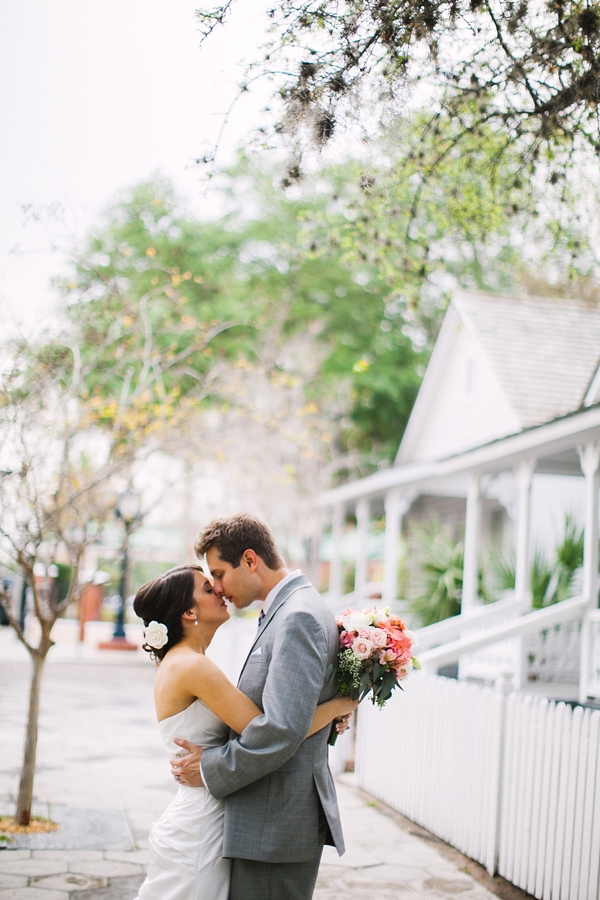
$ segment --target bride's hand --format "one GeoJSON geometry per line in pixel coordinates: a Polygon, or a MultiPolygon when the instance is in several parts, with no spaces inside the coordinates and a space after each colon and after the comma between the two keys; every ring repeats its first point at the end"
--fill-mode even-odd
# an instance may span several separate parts
{"type": "Polygon", "coordinates": [[[342,734],[350,727],[350,723],[352,718],[352,713],[349,713],[339,718],[334,720],[335,724],[335,728],[338,734],[342,734]]]}
{"type": "Polygon", "coordinates": [[[353,713],[358,706],[359,702],[358,700],[352,700],[348,697],[338,694],[335,700],[339,702],[340,708],[340,714],[334,720],[336,730],[338,734],[342,734],[349,728],[353,713]]]}
{"type": "Polygon", "coordinates": [[[170,761],[173,776],[178,783],[193,787],[202,787],[203,783],[200,771],[200,759],[203,752],[202,748],[183,739],[175,738],[173,742],[188,752],[179,755],[170,761]]]}

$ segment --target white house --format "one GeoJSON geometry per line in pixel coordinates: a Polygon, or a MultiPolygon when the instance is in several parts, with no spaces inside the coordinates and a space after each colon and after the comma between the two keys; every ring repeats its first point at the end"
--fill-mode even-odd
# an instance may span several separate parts
{"type": "Polygon", "coordinates": [[[453,455],[561,417],[597,402],[600,398],[600,308],[570,300],[506,297],[477,293],[458,293],[454,297],[445,319],[396,459],[396,465],[439,459],[453,455]]]}
{"type": "MultiPolygon", "coordinates": [[[[413,675],[383,713],[365,702],[360,709],[355,750],[358,785],[540,900],[600,900],[600,710],[591,698],[600,699],[600,611],[598,607],[598,545],[600,438],[600,309],[574,301],[459,293],[450,306],[394,465],[362,480],[340,486],[314,499],[317,508],[334,519],[329,594],[333,606],[361,601],[369,574],[367,539],[370,512],[385,509],[384,598],[395,600],[399,544],[403,521],[426,509],[439,509],[450,519],[463,515],[465,549],[461,615],[419,630],[419,658],[425,671],[413,675]],[[540,610],[532,610],[529,593],[530,556],[535,542],[564,516],[566,510],[580,514],[584,528],[584,561],[579,595],[540,610]],[[494,521],[517,551],[515,595],[483,607],[477,597],[477,569],[482,546],[490,539],[494,521]],[[356,515],[355,597],[342,597],[342,539],[345,520],[356,515]],[[435,676],[438,666],[459,661],[459,681],[435,676]],[[547,682],[536,698],[532,675],[547,682]],[[562,697],[584,705],[558,702],[562,697]]],[[[336,745],[338,771],[347,740],[336,745]]]]}
{"type": "MultiPolygon", "coordinates": [[[[385,511],[385,547],[383,565],[383,597],[387,603],[396,600],[398,562],[403,525],[428,515],[457,526],[465,540],[463,614],[480,612],[477,594],[477,571],[482,552],[492,540],[515,542],[517,594],[520,610],[528,607],[530,557],[534,546],[553,547],[559,542],[567,511],[586,524],[586,554],[583,589],[593,610],[597,608],[598,474],[600,427],[600,309],[592,304],[562,299],[505,297],[457,292],[447,313],[394,465],[363,479],[334,488],[316,499],[316,507],[333,517],[329,593],[333,603],[348,601],[342,598],[342,543],[346,518],[356,516],[355,594],[362,596],[369,577],[368,531],[371,514],[385,511]]],[[[518,684],[528,676],[523,663],[515,664],[518,684]]],[[[563,680],[580,680],[575,668],[563,680]]],[[[463,655],[462,672],[469,672],[468,657],[463,655]]],[[[489,676],[489,666],[482,666],[483,677],[489,676]]]]}

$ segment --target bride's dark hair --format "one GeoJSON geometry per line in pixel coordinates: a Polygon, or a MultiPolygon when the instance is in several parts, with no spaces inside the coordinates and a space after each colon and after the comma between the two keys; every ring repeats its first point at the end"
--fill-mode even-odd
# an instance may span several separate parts
{"type": "Polygon", "coordinates": [[[161,649],[155,649],[144,642],[143,647],[155,661],[160,662],[171,648],[180,642],[183,636],[182,615],[193,607],[194,579],[194,572],[198,571],[205,575],[199,565],[183,565],[170,570],[140,587],[136,594],[133,605],[136,615],[142,619],[146,628],[152,620],[166,625],[168,632],[168,641],[161,649]]]}

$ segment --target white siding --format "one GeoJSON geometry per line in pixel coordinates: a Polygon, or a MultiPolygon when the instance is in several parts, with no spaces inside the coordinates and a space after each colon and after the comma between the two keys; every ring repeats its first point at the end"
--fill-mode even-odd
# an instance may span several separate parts
{"type": "Polygon", "coordinates": [[[455,322],[452,348],[443,364],[431,371],[436,382],[433,390],[431,385],[418,400],[413,414],[415,418],[414,426],[409,428],[400,450],[398,461],[402,463],[445,457],[521,430],[520,424],[511,408],[492,368],[477,344],[460,323],[455,322]]]}

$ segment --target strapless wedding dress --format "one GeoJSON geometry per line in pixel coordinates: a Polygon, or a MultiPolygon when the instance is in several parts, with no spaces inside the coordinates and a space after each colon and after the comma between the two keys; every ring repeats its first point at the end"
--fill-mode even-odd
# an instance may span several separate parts
{"type": "MultiPolygon", "coordinates": [[[[194,788],[180,785],[175,798],[150,832],[151,858],[147,877],[140,889],[137,900],[228,900],[231,860],[222,858],[223,828],[223,802],[213,797],[206,788],[194,788]]],[[[206,748],[222,745],[227,738],[228,728],[201,700],[195,700],[187,709],[160,722],[159,729],[170,759],[182,751],[173,741],[174,737],[182,738],[206,748]]]]}

